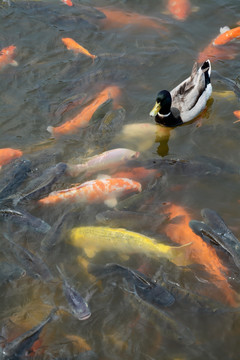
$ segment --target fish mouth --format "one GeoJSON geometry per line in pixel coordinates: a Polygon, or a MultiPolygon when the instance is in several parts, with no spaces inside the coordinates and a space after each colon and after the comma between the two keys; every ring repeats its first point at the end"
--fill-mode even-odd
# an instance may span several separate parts
{"type": "Polygon", "coordinates": [[[154,106],[149,115],[152,116],[152,117],[157,115],[161,108],[160,103],[156,102],[154,106]]]}
{"type": "Polygon", "coordinates": [[[91,316],[91,312],[90,312],[88,313],[87,313],[81,316],[78,316],[78,319],[81,320],[86,320],[91,316]]]}

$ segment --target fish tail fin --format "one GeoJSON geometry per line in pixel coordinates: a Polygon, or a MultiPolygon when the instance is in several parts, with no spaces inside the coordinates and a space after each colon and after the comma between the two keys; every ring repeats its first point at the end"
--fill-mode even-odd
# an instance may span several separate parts
{"type": "Polygon", "coordinates": [[[189,256],[189,252],[188,250],[192,242],[189,242],[189,243],[179,246],[177,246],[171,247],[170,251],[169,260],[170,260],[174,263],[179,266],[185,266],[190,264],[191,262],[189,256]]]}

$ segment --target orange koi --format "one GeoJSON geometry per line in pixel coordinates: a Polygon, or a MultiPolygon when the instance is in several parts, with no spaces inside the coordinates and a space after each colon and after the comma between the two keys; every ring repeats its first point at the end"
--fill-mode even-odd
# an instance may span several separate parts
{"type": "Polygon", "coordinates": [[[224,302],[234,307],[238,306],[237,303],[236,294],[231,287],[227,281],[223,274],[228,272],[227,268],[222,264],[216,253],[215,249],[203,241],[201,237],[195,234],[191,229],[188,224],[191,219],[189,214],[183,207],[173,204],[166,208],[166,213],[170,214],[170,219],[173,219],[175,217],[179,217],[180,221],[179,222],[166,225],[165,229],[166,235],[170,237],[174,242],[182,245],[187,243],[192,242],[191,246],[185,249],[187,250],[189,259],[195,263],[203,265],[207,271],[212,276],[211,280],[219,290],[224,302]]]}
{"type": "Polygon", "coordinates": [[[178,20],[184,21],[189,15],[191,11],[191,4],[189,0],[168,0],[167,8],[168,10],[173,16],[175,18],[178,20]]]}
{"type": "Polygon", "coordinates": [[[234,123],[240,122],[240,110],[237,110],[233,112],[234,114],[234,115],[239,119],[233,122],[234,123]]]}
{"type": "Polygon", "coordinates": [[[141,184],[137,182],[130,179],[124,178],[106,178],[104,179],[99,179],[88,181],[82,184],[68,189],[57,191],[52,192],[46,197],[38,201],[41,204],[55,204],[65,202],[95,203],[105,202],[107,206],[114,207],[117,203],[117,198],[127,193],[132,192],[141,192],[141,184]]]}
{"type": "Polygon", "coordinates": [[[94,100],[87,106],[76,116],[72,119],[57,127],[48,126],[47,129],[52,135],[56,136],[60,135],[76,133],[80,127],[81,128],[86,127],[95,112],[99,107],[101,105],[111,98],[116,99],[120,94],[120,89],[116,86],[109,86],[100,93],[95,100],[94,100]]]}
{"type": "Polygon", "coordinates": [[[63,3],[69,6],[73,6],[73,4],[71,0],[61,0],[63,3]]]}
{"type": "Polygon", "coordinates": [[[220,29],[220,35],[219,35],[214,39],[213,44],[216,45],[223,45],[236,38],[239,38],[240,36],[240,26],[235,28],[231,29],[230,28],[226,26],[226,27],[220,29]]]}
{"type": "Polygon", "coordinates": [[[4,48],[0,51],[0,70],[4,68],[7,65],[17,66],[18,64],[13,58],[15,54],[16,46],[11,45],[11,46],[4,48]]]}
{"type": "Polygon", "coordinates": [[[75,54],[80,53],[81,53],[92,58],[94,60],[97,56],[92,54],[86,49],[71,38],[62,38],[62,42],[66,45],[67,49],[70,50],[74,51],[75,54]]]}
{"type": "Polygon", "coordinates": [[[134,168],[121,171],[117,171],[119,172],[113,174],[112,177],[119,177],[128,178],[133,180],[144,181],[157,177],[161,177],[162,176],[160,172],[156,169],[147,169],[144,167],[138,167],[134,168]]]}
{"type": "Polygon", "coordinates": [[[144,28],[152,28],[156,30],[164,31],[168,30],[161,24],[160,23],[160,19],[153,17],[146,16],[135,12],[125,12],[121,10],[117,9],[109,9],[97,7],[98,10],[105,14],[106,18],[100,20],[103,22],[105,30],[106,29],[121,28],[128,25],[132,25],[144,28]]]}
{"type": "Polygon", "coordinates": [[[0,150],[0,168],[4,165],[9,163],[10,162],[14,159],[23,155],[22,151],[16,149],[8,148],[3,148],[1,149],[0,150]]]}

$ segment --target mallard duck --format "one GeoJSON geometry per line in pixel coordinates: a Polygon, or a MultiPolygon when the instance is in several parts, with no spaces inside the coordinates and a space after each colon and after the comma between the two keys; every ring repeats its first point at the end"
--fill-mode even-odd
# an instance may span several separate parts
{"type": "Polygon", "coordinates": [[[171,127],[178,126],[195,118],[206,106],[207,101],[211,95],[212,89],[210,78],[211,70],[211,65],[210,60],[206,60],[198,70],[197,67],[197,63],[194,64],[191,75],[171,91],[163,90],[157,94],[156,103],[149,116],[155,116],[155,121],[163,125],[171,127]]]}

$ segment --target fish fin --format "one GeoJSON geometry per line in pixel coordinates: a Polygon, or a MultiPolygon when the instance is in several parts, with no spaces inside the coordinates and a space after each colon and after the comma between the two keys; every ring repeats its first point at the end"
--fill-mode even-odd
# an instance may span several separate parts
{"type": "Polygon", "coordinates": [[[129,255],[125,254],[120,254],[119,257],[124,261],[130,260],[129,259],[129,255]]]}
{"type": "Polygon", "coordinates": [[[11,66],[18,66],[19,65],[17,61],[13,60],[9,63],[11,66]]]}
{"type": "Polygon", "coordinates": [[[116,198],[111,198],[104,201],[104,203],[109,207],[114,208],[117,204],[118,203],[116,198]]]}
{"type": "Polygon", "coordinates": [[[90,258],[93,258],[96,254],[97,250],[95,248],[91,247],[84,247],[84,251],[86,255],[90,258]]]}
{"type": "Polygon", "coordinates": [[[189,242],[189,243],[179,246],[177,246],[171,247],[169,259],[175,264],[179,266],[186,266],[192,263],[191,259],[190,261],[188,249],[191,246],[192,242],[189,242]]]}
{"type": "Polygon", "coordinates": [[[221,27],[220,30],[220,34],[222,34],[230,30],[231,29],[227,26],[223,26],[225,27],[221,27]]]}
{"type": "Polygon", "coordinates": [[[47,130],[52,136],[53,134],[54,127],[53,126],[49,126],[48,125],[47,130]]]}
{"type": "Polygon", "coordinates": [[[67,167],[66,174],[72,177],[75,177],[79,175],[85,171],[86,171],[86,166],[83,165],[85,164],[76,164],[78,165],[72,164],[68,164],[67,167]]]}

